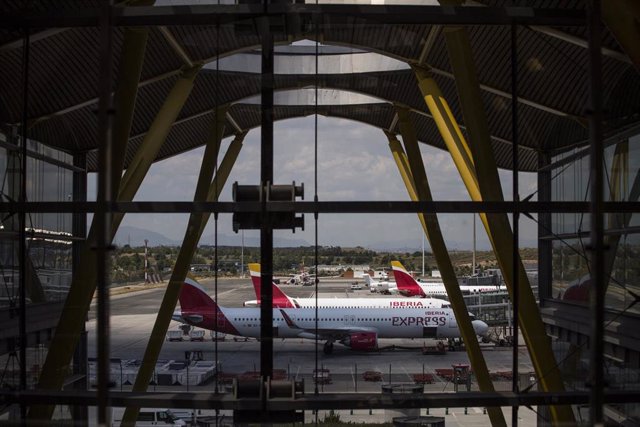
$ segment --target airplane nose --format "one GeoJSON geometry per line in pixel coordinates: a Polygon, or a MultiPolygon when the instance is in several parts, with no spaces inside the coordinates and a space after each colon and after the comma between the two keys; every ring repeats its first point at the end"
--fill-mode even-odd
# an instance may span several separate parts
{"type": "Polygon", "coordinates": [[[479,320],[475,320],[472,322],[475,333],[479,336],[486,336],[489,328],[487,324],[484,322],[479,320]]]}

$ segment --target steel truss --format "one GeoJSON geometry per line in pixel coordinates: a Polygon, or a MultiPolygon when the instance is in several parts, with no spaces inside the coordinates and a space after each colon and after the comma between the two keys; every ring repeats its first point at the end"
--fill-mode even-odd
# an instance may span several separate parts
{"type": "MultiPolygon", "coordinates": [[[[266,202],[265,211],[272,213],[343,213],[347,214],[370,213],[420,213],[426,210],[436,213],[510,213],[517,212],[523,214],[532,213],[589,213],[590,202],[569,201],[541,202],[526,201],[515,204],[510,201],[495,202],[491,201],[474,202],[469,201],[316,201],[281,202],[266,202]]],[[[150,201],[148,202],[113,202],[106,204],[110,211],[116,213],[191,213],[202,212],[226,214],[235,213],[262,212],[263,206],[260,202],[176,202],[150,201]]],[[[11,203],[1,202],[0,211],[40,213],[94,213],[97,209],[97,202],[39,202],[11,203]]],[[[640,202],[602,202],[603,213],[628,212],[640,212],[640,202]]]]}
{"type": "MultiPolygon", "coordinates": [[[[323,5],[268,3],[264,4],[220,5],[132,7],[115,7],[113,13],[113,26],[124,26],[219,25],[250,19],[293,16],[311,19],[316,16],[345,18],[345,16],[356,18],[352,25],[375,22],[382,24],[401,25],[413,24],[418,25],[434,24],[441,25],[512,25],[585,26],[586,15],[584,10],[520,7],[481,7],[431,6],[322,4],[323,5]]],[[[75,11],[65,11],[58,13],[7,14],[0,17],[0,26],[9,29],[23,28],[82,27],[99,26],[101,10],[96,8],[89,8],[75,11]]]]}
{"type": "MultiPolygon", "coordinates": [[[[574,391],[545,393],[539,392],[517,393],[504,391],[489,393],[478,392],[407,394],[355,393],[307,394],[294,398],[266,399],[266,410],[271,411],[341,409],[364,409],[431,408],[523,406],[576,405],[589,403],[589,392],[574,391]]],[[[180,392],[125,392],[113,391],[109,393],[111,405],[119,407],[128,406],[184,408],[195,409],[244,410],[261,410],[264,402],[261,398],[245,399],[237,399],[231,394],[180,392]]],[[[72,405],[94,406],[98,404],[97,392],[59,391],[31,391],[13,392],[1,391],[0,402],[11,404],[21,402],[29,405],[38,404],[72,405]]],[[[610,390],[603,397],[603,403],[633,403],[640,401],[640,390],[630,391],[616,391],[610,390]]]]}

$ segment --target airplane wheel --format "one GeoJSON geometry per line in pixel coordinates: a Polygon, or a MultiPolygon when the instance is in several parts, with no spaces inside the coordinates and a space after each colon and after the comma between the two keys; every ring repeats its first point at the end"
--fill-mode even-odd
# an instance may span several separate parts
{"type": "Polygon", "coordinates": [[[323,352],[324,350],[324,354],[331,354],[333,350],[333,343],[329,342],[326,342],[324,345],[323,352]]]}

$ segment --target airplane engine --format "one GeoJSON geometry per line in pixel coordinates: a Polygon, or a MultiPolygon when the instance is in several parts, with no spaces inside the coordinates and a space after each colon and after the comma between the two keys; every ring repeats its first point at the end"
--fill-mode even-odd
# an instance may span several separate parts
{"type": "Polygon", "coordinates": [[[341,343],[349,347],[353,350],[371,350],[377,348],[377,334],[374,332],[357,332],[351,334],[347,337],[342,340],[341,343]]]}

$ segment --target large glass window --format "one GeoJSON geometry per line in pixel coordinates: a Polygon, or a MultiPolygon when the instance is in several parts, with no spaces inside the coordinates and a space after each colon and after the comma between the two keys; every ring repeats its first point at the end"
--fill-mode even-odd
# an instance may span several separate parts
{"type": "MultiPolygon", "coordinates": [[[[37,213],[29,212],[25,217],[26,249],[30,259],[25,268],[29,284],[27,288],[27,303],[64,301],[71,282],[72,262],[72,213],[37,213]]],[[[73,171],[69,163],[72,159],[68,154],[42,145],[35,141],[28,141],[28,151],[26,175],[27,202],[60,202],[72,200],[73,191],[73,171]]],[[[19,295],[19,230],[19,215],[14,212],[4,212],[0,221],[0,233],[2,237],[0,248],[0,296],[0,306],[16,306],[19,295]]],[[[0,149],[0,173],[2,177],[0,192],[4,201],[20,200],[21,164],[20,153],[8,145],[0,149]]],[[[2,140],[7,141],[6,134],[2,140]]]]}
{"type": "MultiPolygon", "coordinates": [[[[553,277],[552,298],[583,304],[588,303],[590,284],[587,247],[589,241],[590,219],[588,214],[576,213],[552,214],[552,273],[553,277]]],[[[637,213],[613,212],[605,215],[605,242],[608,248],[605,258],[605,273],[609,276],[605,307],[630,313],[640,313],[639,307],[632,306],[634,299],[631,292],[638,293],[638,280],[640,273],[640,265],[637,261],[639,249],[640,231],[637,226],[640,217],[637,213]]],[[[637,201],[640,190],[640,134],[629,137],[617,138],[606,147],[604,155],[605,183],[604,192],[605,201],[637,201]]],[[[551,195],[553,201],[589,201],[589,157],[585,151],[574,153],[574,158],[567,163],[560,162],[552,173],[551,195]]]]}

